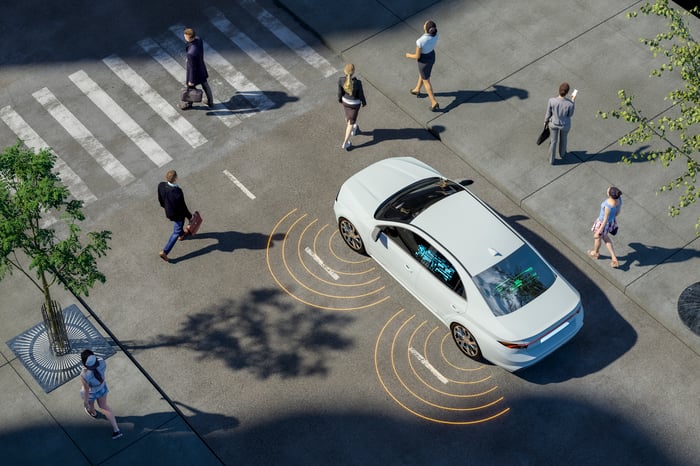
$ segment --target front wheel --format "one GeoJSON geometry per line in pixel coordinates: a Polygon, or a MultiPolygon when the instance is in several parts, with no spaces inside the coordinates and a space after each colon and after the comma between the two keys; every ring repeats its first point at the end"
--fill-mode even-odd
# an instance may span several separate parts
{"type": "Polygon", "coordinates": [[[454,322],[451,326],[451,331],[453,339],[460,350],[469,357],[475,360],[481,360],[482,354],[476,339],[468,329],[462,325],[454,322]]]}
{"type": "Polygon", "coordinates": [[[342,217],[340,217],[338,225],[339,231],[344,241],[352,250],[361,254],[365,254],[366,253],[363,241],[354,225],[348,220],[342,217]]]}

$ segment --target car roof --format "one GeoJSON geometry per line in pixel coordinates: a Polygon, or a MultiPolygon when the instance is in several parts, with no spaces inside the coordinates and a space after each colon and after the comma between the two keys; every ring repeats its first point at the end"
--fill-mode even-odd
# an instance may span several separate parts
{"type": "Polygon", "coordinates": [[[524,244],[523,240],[517,235],[481,201],[466,189],[461,192],[453,194],[431,205],[413,220],[411,224],[428,233],[454,256],[458,259],[471,275],[475,275],[499,262],[524,244]]]}

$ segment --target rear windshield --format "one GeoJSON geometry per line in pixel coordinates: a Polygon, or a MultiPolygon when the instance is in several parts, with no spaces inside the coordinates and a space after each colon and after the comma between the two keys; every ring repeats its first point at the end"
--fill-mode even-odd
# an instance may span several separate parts
{"type": "Polygon", "coordinates": [[[556,277],[551,269],[526,243],[513,253],[498,263],[475,276],[474,281],[482,295],[489,305],[494,315],[499,316],[514,312],[536,298],[547,290],[554,282],[556,277]]]}
{"type": "Polygon", "coordinates": [[[412,184],[398,192],[388,199],[378,208],[375,214],[375,218],[378,219],[409,223],[423,211],[433,204],[446,197],[453,194],[464,190],[459,184],[443,178],[435,177],[421,180],[412,184]]]}

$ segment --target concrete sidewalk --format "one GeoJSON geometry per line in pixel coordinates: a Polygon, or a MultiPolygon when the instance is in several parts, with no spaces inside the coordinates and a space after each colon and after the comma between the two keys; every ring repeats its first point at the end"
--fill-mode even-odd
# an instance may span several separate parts
{"type": "MultiPolygon", "coordinates": [[[[617,107],[617,90],[623,88],[635,94],[650,115],[667,110],[663,98],[677,81],[650,78],[651,54],[638,38],[652,36],[663,29],[663,23],[645,18],[627,21],[625,13],[638,8],[643,2],[601,0],[552,2],[391,0],[382,2],[370,0],[334,4],[309,0],[278,0],[346,61],[355,63],[362,78],[413,119],[440,137],[441,141],[563,242],[583,257],[593,244],[590,229],[608,185],[617,185],[624,193],[624,210],[620,220],[620,233],[613,239],[622,267],[612,270],[605,259],[596,264],[599,273],[652,316],[696,354],[700,355],[700,339],[680,322],[676,309],[678,295],[688,286],[700,280],[700,242],[694,231],[697,209],[689,209],[676,219],[668,218],[666,207],[675,201],[675,193],[656,196],[653,190],[672,177],[674,172],[642,161],[629,166],[617,162],[634,148],[620,148],[615,141],[630,128],[619,122],[596,119],[596,112],[617,107]],[[580,90],[569,143],[570,156],[551,167],[544,147],[534,145],[544,119],[545,103],[564,79],[580,90]],[[428,100],[408,94],[416,80],[415,63],[403,55],[412,50],[426,18],[435,19],[441,35],[432,80],[442,112],[430,113],[428,100]]],[[[221,464],[220,458],[191,426],[217,421],[215,412],[205,413],[169,401],[136,363],[121,351],[108,359],[109,379],[119,380],[119,398],[130,400],[128,416],[116,411],[119,421],[130,426],[129,436],[111,442],[108,422],[102,417],[93,422],[78,408],[78,381],[66,384],[45,395],[4,344],[0,350],[0,413],[0,449],[5,464],[221,464]],[[105,437],[96,438],[95,422],[100,422],[105,437]]],[[[2,330],[0,336],[4,342],[37,323],[37,315],[25,297],[36,292],[22,278],[0,281],[2,330]]],[[[72,296],[57,292],[63,306],[76,302],[72,296]]],[[[700,31],[700,22],[692,18],[695,30],[700,31]]]]}

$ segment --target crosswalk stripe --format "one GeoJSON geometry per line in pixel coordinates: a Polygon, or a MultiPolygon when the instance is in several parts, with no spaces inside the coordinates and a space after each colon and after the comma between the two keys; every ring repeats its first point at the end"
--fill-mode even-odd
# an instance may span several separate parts
{"type": "MultiPolygon", "coordinates": [[[[0,119],[16,134],[18,138],[24,142],[26,146],[36,151],[45,148],[49,148],[48,144],[32,129],[20,115],[9,106],[0,109],[0,119]]],[[[74,198],[81,200],[86,204],[97,201],[97,198],[75,172],[52,150],[56,157],[54,165],[54,171],[60,175],[62,181],[68,188],[74,198]]]]}
{"type": "MultiPolygon", "coordinates": [[[[209,44],[203,41],[205,48],[205,63],[213,69],[220,75],[235,89],[258,110],[266,110],[274,107],[274,103],[256,86],[251,82],[209,44]]],[[[170,30],[178,37],[182,37],[183,25],[178,24],[170,27],[170,30]]],[[[253,113],[241,114],[243,115],[251,116],[253,113]]]]}
{"type": "Polygon", "coordinates": [[[143,130],[139,124],[135,121],[95,82],[83,70],[70,74],[69,78],[108,118],[114,122],[119,129],[128,136],[141,151],[155,164],[160,167],[171,161],[172,157],[147,133],[143,130]]]}
{"type": "Polygon", "coordinates": [[[309,64],[323,73],[324,77],[328,77],[336,73],[336,69],[323,57],[310,47],[296,34],[270,13],[255,2],[255,0],[244,0],[239,3],[264,26],[298,55],[309,64]]]}
{"type": "MultiPolygon", "coordinates": [[[[159,63],[177,82],[182,83],[186,76],[186,71],[184,67],[180,65],[176,59],[170,55],[155,41],[149,38],[146,38],[138,42],[142,49],[151,55],[151,57],[159,63]]],[[[239,124],[241,120],[235,115],[226,110],[219,112],[216,108],[210,112],[222,121],[227,127],[231,128],[239,124]]],[[[223,105],[215,97],[214,102],[216,106],[223,105]]],[[[212,92],[216,95],[218,93],[212,92]]]]}
{"type": "Polygon", "coordinates": [[[123,186],[131,182],[136,178],[119,162],[70,111],[64,106],[48,88],[45,87],[31,94],[48,112],[84,149],[117,183],[123,186]]]}
{"type": "Polygon", "coordinates": [[[220,10],[212,7],[204,9],[212,24],[224,34],[237,46],[242,50],[288,90],[295,94],[299,93],[306,87],[301,82],[288,71],[278,62],[261,48],[247,35],[234,26],[223,14],[220,10]]]}
{"type": "Polygon", "coordinates": [[[138,95],[167,123],[184,139],[194,148],[198,147],[206,143],[207,139],[191,124],[181,115],[140,76],[125,62],[116,55],[112,55],[103,59],[103,63],[109,67],[114,73],[138,95]]]}

